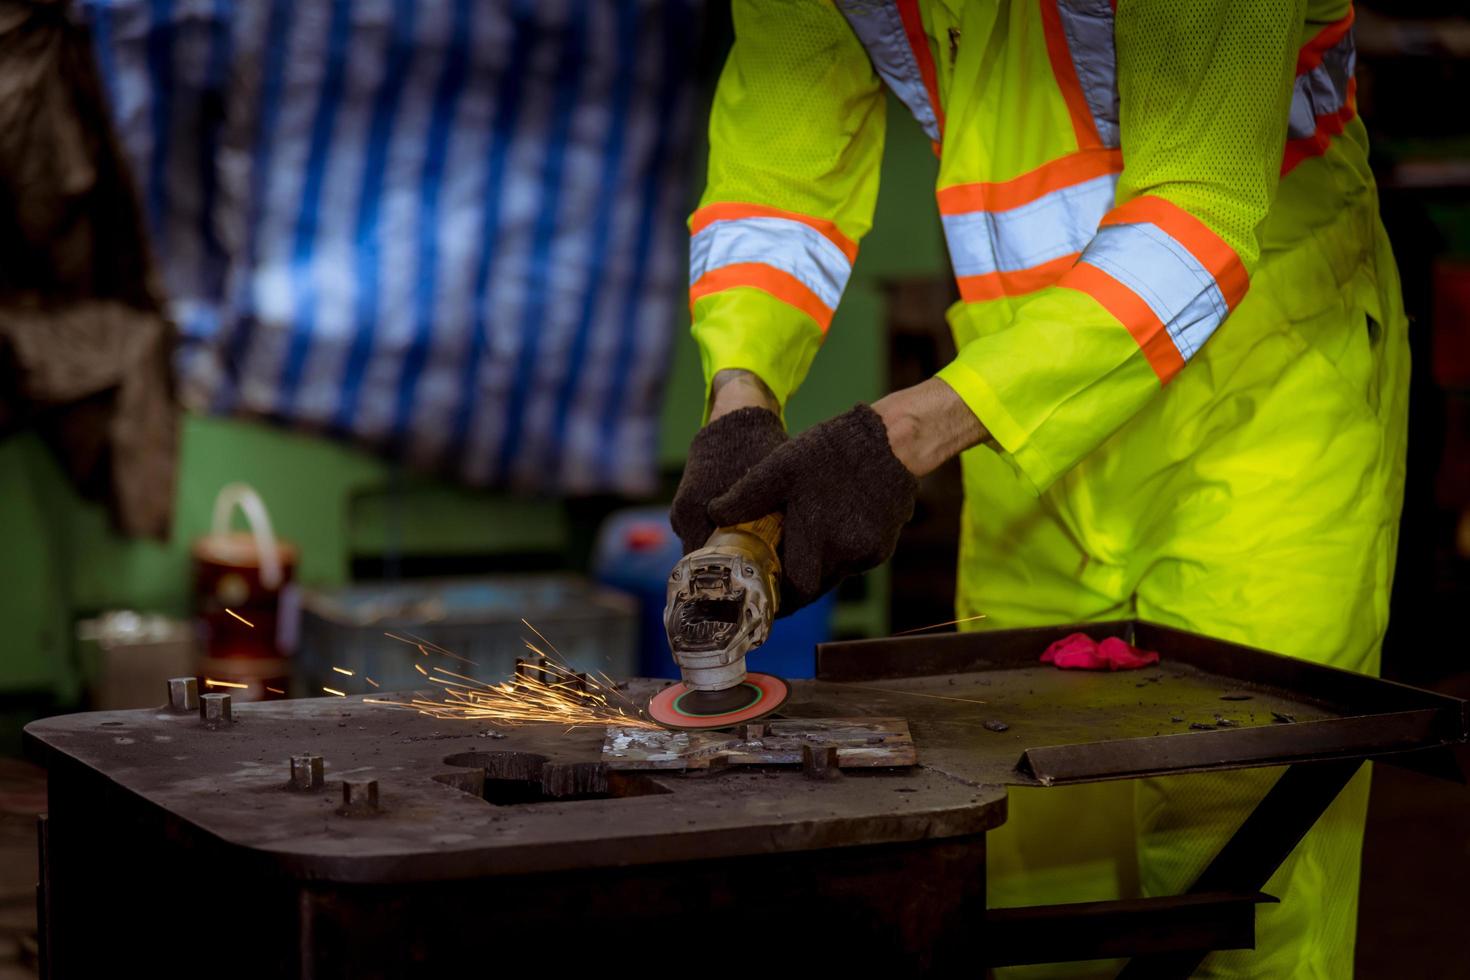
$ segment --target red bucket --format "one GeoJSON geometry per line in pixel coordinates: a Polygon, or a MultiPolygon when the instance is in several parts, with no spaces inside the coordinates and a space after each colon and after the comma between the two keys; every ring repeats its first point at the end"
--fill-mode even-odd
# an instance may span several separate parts
{"type": "Polygon", "coordinates": [[[276,537],[265,505],[253,488],[239,483],[223,487],[215,502],[211,532],[193,543],[196,606],[205,633],[205,653],[200,665],[202,691],[229,691],[242,701],[282,697],[288,689],[287,635],[294,632],[294,581],[298,551],[293,545],[276,537]],[[231,516],[237,507],[245,514],[248,531],[230,531],[231,516]]]}

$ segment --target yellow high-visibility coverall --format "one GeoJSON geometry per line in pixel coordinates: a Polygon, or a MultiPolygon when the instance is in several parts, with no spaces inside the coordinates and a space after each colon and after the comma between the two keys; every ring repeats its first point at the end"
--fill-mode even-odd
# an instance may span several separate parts
{"type": "MultiPolygon", "coordinates": [[[[785,404],[820,345],[874,211],[888,86],[930,136],[940,157],[937,201],[962,298],[948,315],[960,353],[940,374],[991,432],[996,444],[967,452],[957,617],[986,613],[988,629],[1135,616],[1340,667],[1377,673],[1402,495],[1408,350],[1396,270],[1378,215],[1364,129],[1354,112],[1352,10],[1344,0],[831,0],[783,3],[734,0],[735,41],[713,104],[708,186],[691,223],[691,304],[706,380],[727,367],[756,372],[785,404]]],[[[1010,821],[990,837],[992,906],[1182,892],[1279,774],[1256,771],[1013,793],[1010,821]]],[[[1266,888],[1283,901],[1258,911],[1258,950],[1213,954],[1207,974],[1304,978],[1351,975],[1367,770],[1347,788],[1266,888]]]]}

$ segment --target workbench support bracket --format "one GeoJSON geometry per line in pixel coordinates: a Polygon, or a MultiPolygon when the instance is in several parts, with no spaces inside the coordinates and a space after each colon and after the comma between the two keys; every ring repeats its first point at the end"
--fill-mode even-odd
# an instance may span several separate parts
{"type": "Polygon", "coordinates": [[[1193,895],[996,909],[986,911],[984,950],[987,965],[993,967],[1132,956],[1142,951],[1167,952],[1253,948],[1255,940],[1255,905],[1276,900],[1261,893],[1206,893],[1193,895]]]}
{"type": "MultiPolygon", "coordinates": [[[[1360,758],[1316,763],[1299,763],[1288,768],[1189,889],[1187,895],[1227,892],[1259,892],[1361,767],[1364,760],[1360,758]]],[[[1188,978],[1196,972],[1208,951],[1163,952],[1134,957],[1119,974],[1119,980],[1139,980],[1143,978],[1188,978]]]]}

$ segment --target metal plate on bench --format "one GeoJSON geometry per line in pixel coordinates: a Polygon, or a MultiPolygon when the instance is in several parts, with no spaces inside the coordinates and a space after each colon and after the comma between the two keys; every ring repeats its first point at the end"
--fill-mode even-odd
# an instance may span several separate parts
{"type": "Polygon", "coordinates": [[[743,725],[731,731],[659,731],[611,726],[607,729],[601,760],[613,770],[684,770],[736,765],[801,765],[803,746],[836,748],[836,765],[843,769],[914,766],[918,758],[907,722],[900,718],[781,718],[743,725]]]}

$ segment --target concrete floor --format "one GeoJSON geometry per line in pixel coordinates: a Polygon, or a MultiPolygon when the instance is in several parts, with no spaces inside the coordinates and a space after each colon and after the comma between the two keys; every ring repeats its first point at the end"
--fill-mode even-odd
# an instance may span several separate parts
{"type": "MultiPolygon", "coordinates": [[[[1466,927],[1470,920],[1470,787],[1380,765],[1375,772],[1364,854],[1358,949],[1358,977],[1413,977],[1419,980],[1466,977],[1470,972],[1466,959],[1466,927]]],[[[26,763],[0,757],[0,980],[30,980],[35,977],[35,816],[45,809],[44,772],[26,763]]],[[[1437,688],[1461,697],[1470,697],[1469,673],[1437,688]]],[[[1470,753],[1461,752],[1461,768],[1470,774],[1470,753]]]]}

